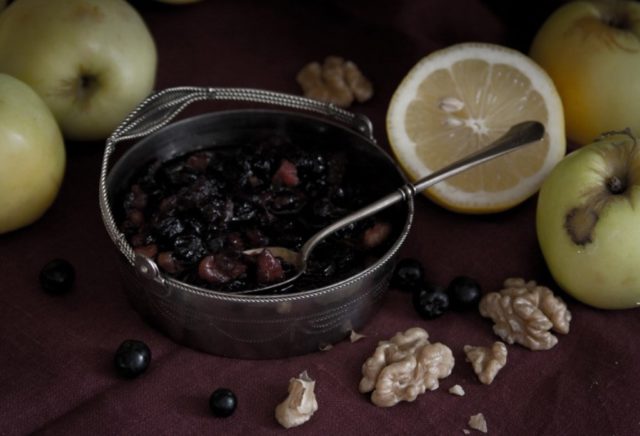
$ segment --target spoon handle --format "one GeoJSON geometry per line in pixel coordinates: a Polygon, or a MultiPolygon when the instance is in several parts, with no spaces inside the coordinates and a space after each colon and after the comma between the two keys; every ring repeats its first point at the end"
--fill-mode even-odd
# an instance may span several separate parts
{"type": "Polygon", "coordinates": [[[412,185],[416,192],[420,192],[429,187],[447,178],[454,176],[475,166],[505,154],[522,146],[541,139],[544,135],[545,130],[544,125],[536,121],[526,121],[513,126],[502,136],[495,141],[484,148],[426,176],[416,182],[412,185]]]}
{"type": "Polygon", "coordinates": [[[409,198],[438,182],[455,175],[477,165],[510,152],[522,146],[541,139],[545,130],[543,124],[536,121],[526,121],[513,126],[502,136],[486,147],[447,166],[426,176],[413,184],[408,183],[397,190],[362,208],[344,217],[321,230],[310,238],[301,249],[302,262],[306,263],[310,253],[319,242],[332,233],[352,223],[372,215],[394,204],[409,198]]]}

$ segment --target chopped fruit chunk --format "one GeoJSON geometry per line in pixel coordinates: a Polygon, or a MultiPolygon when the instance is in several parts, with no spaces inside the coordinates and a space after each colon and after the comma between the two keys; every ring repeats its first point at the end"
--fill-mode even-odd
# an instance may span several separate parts
{"type": "Polygon", "coordinates": [[[283,280],[285,276],[281,261],[277,258],[267,249],[260,252],[257,256],[257,277],[259,282],[267,284],[277,282],[283,280]]]}
{"type": "Polygon", "coordinates": [[[299,184],[299,180],[296,167],[293,163],[285,159],[281,162],[280,166],[274,175],[272,180],[274,184],[280,184],[291,187],[299,184]]]}

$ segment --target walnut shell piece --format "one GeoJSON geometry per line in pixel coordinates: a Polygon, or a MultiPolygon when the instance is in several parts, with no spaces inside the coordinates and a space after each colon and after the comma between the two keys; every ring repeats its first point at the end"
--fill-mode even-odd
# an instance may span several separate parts
{"type": "Polygon", "coordinates": [[[455,362],[451,350],[446,346],[440,343],[428,343],[428,333],[423,329],[416,326],[403,332],[399,332],[389,340],[379,342],[374,354],[363,364],[362,371],[363,377],[360,382],[359,389],[362,393],[372,392],[371,399],[374,404],[380,407],[390,407],[401,401],[413,401],[427,390],[436,390],[439,386],[439,380],[450,375],[455,362]]]}
{"type": "Polygon", "coordinates": [[[276,419],[283,427],[288,428],[298,426],[308,421],[318,408],[318,404],[314,393],[315,381],[310,378],[306,371],[305,371],[296,378],[290,378],[288,389],[289,394],[285,400],[276,407],[275,412],[276,419]]]}
{"type": "Polygon", "coordinates": [[[494,323],[493,330],[501,339],[509,344],[518,343],[532,350],[546,350],[554,347],[559,339],[550,332],[552,331],[563,334],[568,334],[571,314],[562,300],[554,295],[550,289],[537,285],[535,281],[526,281],[520,278],[510,278],[504,281],[504,287],[501,291],[488,293],[480,300],[479,309],[482,316],[491,318],[494,323]]]}
{"type": "Polygon", "coordinates": [[[355,63],[346,60],[338,56],[327,56],[321,66],[320,62],[310,62],[301,69],[296,76],[296,80],[301,87],[305,97],[335,104],[340,107],[349,107],[355,99],[359,102],[363,102],[371,98],[373,94],[373,88],[370,81],[364,76],[355,63]]]}
{"type": "Polygon", "coordinates": [[[463,349],[465,353],[480,381],[484,384],[491,384],[498,372],[506,365],[507,359],[507,346],[502,342],[496,341],[491,348],[487,347],[465,345],[463,349]]]}

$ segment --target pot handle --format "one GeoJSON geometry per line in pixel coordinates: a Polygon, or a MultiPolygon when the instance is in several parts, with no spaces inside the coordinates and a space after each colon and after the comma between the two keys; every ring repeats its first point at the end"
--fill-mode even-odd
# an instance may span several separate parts
{"type": "Polygon", "coordinates": [[[134,109],[107,139],[102,162],[99,184],[99,201],[102,217],[109,235],[118,248],[131,264],[140,264],[138,271],[148,278],[162,279],[156,269],[150,268],[136,256],[124,235],[118,229],[107,198],[106,183],[110,158],[114,151],[117,143],[146,136],[159,130],[168,124],[192,102],[225,100],[264,103],[319,113],[339,121],[375,143],[370,120],[366,116],[352,113],[339,108],[333,104],[293,95],[263,90],[247,88],[178,87],[174,87],[155,92],[148,97],[134,109]]]}
{"type": "Polygon", "coordinates": [[[374,142],[371,121],[365,116],[349,112],[339,108],[334,104],[288,94],[257,89],[245,88],[180,87],[166,89],[152,94],[147,98],[135,109],[129,115],[116,129],[107,140],[107,147],[112,146],[119,142],[139,138],[151,134],[165,126],[193,102],[210,100],[214,101],[224,100],[265,103],[319,113],[345,124],[352,129],[374,142]]]}

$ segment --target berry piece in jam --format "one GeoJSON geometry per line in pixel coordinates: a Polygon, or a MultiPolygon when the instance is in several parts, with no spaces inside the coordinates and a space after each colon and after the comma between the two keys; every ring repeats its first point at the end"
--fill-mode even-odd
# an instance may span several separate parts
{"type": "Polygon", "coordinates": [[[258,282],[262,284],[272,284],[285,279],[285,273],[280,259],[275,257],[267,248],[256,255],[257,277],[258,282]]]}
{"type": "Polygon", "coordinates": [[[222,254],[211,255],[207,256],[200,261],[198,269],[198,274],[201,279],[213,284],[223,284],[240,277],[246,272],[247,266],[238,259],[231,258],[231,257],[221,253],[222,254]]]}
{"type": "Polygon", "coordinates": [[[283,185],[288,187],[292,187],[298,185],[300,181],[299,180],[296,166],[291,162],[289,160],[283,159],[278,169],[274,175],[272,179],[272,183],[278,185],[278,184],[283,185]]]}

